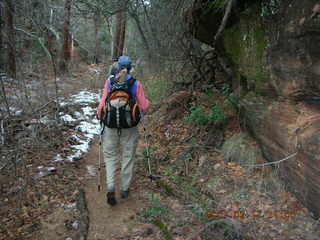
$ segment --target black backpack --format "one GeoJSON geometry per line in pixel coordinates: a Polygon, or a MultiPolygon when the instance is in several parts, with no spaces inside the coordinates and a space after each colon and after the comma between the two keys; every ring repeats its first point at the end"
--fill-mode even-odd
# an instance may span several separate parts
{"type": "Polygon", "coordinates": [[[109,90],[109,94],[106,100],[105,107],[102,112],[102,116],[101,120],[104,125],[109,128],[115,128],[119,129],[126,128],[130,128],[136,126],[139,122],[141,118],[139,108],[137,104],[136,98],[137,82],[133,77],[123,82],[117,81],[115,77],[111,77],[110,80],[109,90]]]}

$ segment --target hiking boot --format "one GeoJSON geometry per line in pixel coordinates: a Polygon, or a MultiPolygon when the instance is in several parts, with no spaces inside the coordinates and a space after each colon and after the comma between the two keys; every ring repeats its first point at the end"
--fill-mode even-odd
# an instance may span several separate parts
{"type": "Polygon", "coordinates": [[[121,191],[121,198],[125,199],[129,197],[129,190],[125,190],[127,191],[121,191]]]}
{"type": "Polygon", "coordinates": [[[107,203],[112,206],[116,205],[117,203],[115,196],[115,192],[108,192],[107,195],[107,203]]]}

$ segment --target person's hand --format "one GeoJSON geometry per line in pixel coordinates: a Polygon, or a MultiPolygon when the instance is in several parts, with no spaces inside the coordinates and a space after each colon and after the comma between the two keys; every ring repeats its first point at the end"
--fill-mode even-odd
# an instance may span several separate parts
{"type": "Polygon", "coordinates": [[[104,106],[103,105],[99,105],[97,112],[97,119],[100,120],[101,120],[102,112],[102,111],[104,108],[104,106]]]}

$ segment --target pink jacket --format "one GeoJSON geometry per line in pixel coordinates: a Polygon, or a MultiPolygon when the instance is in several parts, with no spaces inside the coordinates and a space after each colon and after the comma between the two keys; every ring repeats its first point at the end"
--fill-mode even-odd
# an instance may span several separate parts
{"type": "MultiPolygon", "coordinates": [[[[145,96],[143,86],[139,80],[138,83],[136,94],[136,97],[138,105],[143,112],[146,112],[150,106],[150,102],[145,96]]],[[[103,96],[102,96],[98,107],[97,114],[99,120],[101,113],[106,101],[106,99],[109,93],[110,77],[105,81],[105,83],[103,92],[103,96]]]]}

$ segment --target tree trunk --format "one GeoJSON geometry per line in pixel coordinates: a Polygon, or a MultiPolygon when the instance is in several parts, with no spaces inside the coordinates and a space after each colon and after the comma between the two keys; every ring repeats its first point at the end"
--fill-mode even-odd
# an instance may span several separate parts
{"type": "Polygon", "coordinates": [[[63,74],[64,73],[68,72],[68,67],[71,57],[71,43],[70,24],[71,8],[71,4],[72,0],[65,0],[65,10],[64,29],[64,38],[62,56],[63,58],[60,65],[60,70],[63,74]]]}
{"type": "Polygon", "coordinates": [[[94,59],[94,63],[99,64],[101,60],[101,41],[100,34],[101,20],[101,16],[99,10],[96,14],[96,16],[94,18],[94,23],[95,41],[95,50],[94,59]]]}
{"type": "Polygon", "coordinates": [[[114,52],[114,43],[115,29],[114,21],[115,17],[113,16],[112,16],[108,19],[107,20],[108,28],[108,32],[110,35],[110,40],[111,38],[110,45],[110,52],[111,60],[114,60],[113,56],[115,55],[114,52]]]}
{"type": "Polygon", "coordinates": [[[119,58],[123,53],[125,39],[126,19],[126,14],[125,10],[120,10],[116,15],[115,24],[116,30],[115,28],[115,33],[113,46],[113,50],[112,59],[115,60],[119,58]]]}
{"type": "Polygon", "coordinates": [[[14,5],[12,1],[10,0],[6,0],[5,3],[6,23],[7,37],[8,51],[7,64],[8,62],[7,72],[8,76],[13,77],[11,78],[16,78],[16,57],[15,34],[13,21],[14,17],[14,5]]]}
{"type": "Polygon", "coordinates": [[[47,42],[47,48],[50,53],[54,55],[52,56],[56,56],[57,52],[57,49],[55,47],[55,37],[49,29],[48,28],[46,32],[47,42]]]}
{"type": "MultiPolygon", "coordinates": [[[[47,38],[46,42],[48,51],[55,57],[57,54],[57,50],[55,45],[55,41],[56,39],[54,35],[50,29],[48,28],[46,28],[46,38],[47,38]]],[[[52,27],[53,21],[53,9],[51,9],[50,12],[49,26],[52,27]]]]}
{"type": "Polygon", "coordinates": [[[3,39],[3,12],[2,3],[0,3],[0,72],[3,71],[4,71],[4,56],[3,39]]]}

